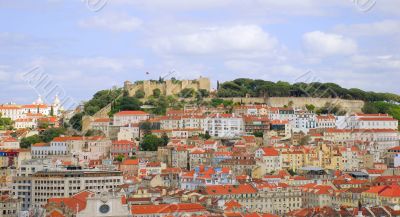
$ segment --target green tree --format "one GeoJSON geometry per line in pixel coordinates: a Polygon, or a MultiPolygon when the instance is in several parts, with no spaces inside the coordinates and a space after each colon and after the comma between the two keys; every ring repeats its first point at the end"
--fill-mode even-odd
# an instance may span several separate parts
{"type": "Polygon", "coordinates": [[[263,132],[261,131],[257,131],[252,134],[256,137],[263,137],[263,132]]]}
{"type": "Polygon", "coordinates": [[[4,117],[3,119],[1,112],[0,115],[0,130],[7,130],[12,128],[13,122],[11,119],[12,118],[8,118],[4,117]]]}
{"type": "Polygon", "coordinates": [[[287,170],[290,175],[293,176],[298,174],[293,170],[293,169],[289,169],[287,170]]]}
{"type": "Polygon", "coordinates": [[[123,155],[119,155],[115,157],[114,160],[115,161],[122,162],[124,160],[124,156],[123,155]]]}
{"type": "Polygon", "coordinates": [[[109,114],[110,115],[112,115],[120,111],[135,110],[141,110],[142,103],[138,98],[134,97],[126,96],[122,96],[121,98],[117,99],[109,114]]]}
{"type": "Polygon", "coordinates": [[[203,98],[205,98],[209,97],[210,94],[209,91],[208,91],[205,89],[199,89],[197,92],[197,94],[203,98]]]}
{"type": "Polygon", "coordinates": [[[142,133],[143,131],[144,136],[145,135],[151,134],[151,130],[153,129],[152,123],[147,121],[143,122],[142,121],[139,125],[139,128],[142,133]]]}
{"type": "Polygon", "coordinates": [[[204,139],[207,140],[211,138],[211,136],[207,130],[205,133],[206,134],[199,134],[199,137],[204,139]]]}
{"type": "Polygon", "coordinates": [[[312,104],[306,104],[305,106],[308,111],[314,111],[315,110],[315,106],[312,104]]]}
{"type": "Polygon", "coordinates": [[[163,142],[163,146],[167,146],[169,142],[170,139],[169,139],[168,135],[164,132],[161,137],[161,138],[163,142]]]}
{"type": "Polygon", "coordinates": [[[139,98],[144,98],[145,96],[145,92],[142,90],[137,90],[135,93],[135,97],[141,99],[139,98]]]}
{"type": "Polygon", "coordinates": [[[140,144],[140,149],[143,151],[157,151],[158,147],[163,146],[163,140],[152,134],[148,134],[144,136],[142,141],[140,144]]]}
{"type": "Polygon", "coordinates": [[[92,129],[88,130],[85,134],[85,136],[105,136],[104,132],[100,130],[92,129]]]}
{"type": "Polygon", "coordinates": [[[157,88],[153,90],[153,95],[155,98],[159,98],[161,94],[161,90],[158,88],[157,88]]]}
{"type": "Polygon", "coordinates": [[[39,136],[40,135],[33,135],[31,136],[22,138],[20,142],[21,149],[22,148],[30,148],[32,144],[38,143],[43,141],[41,139],[39,136]]]}
{"type": "Polygon", "coordinates": [[[213,98],[211,101],[211,106],[216,107],[217,107],[222,104],[223,104],[224,100],[219,98],[213,98]]]}
{"type": "Polygon", "coordinates": [[[184,90],[183,88],[179,94],[180,97],[183,98],[190,98],[194,96],[195,90],[192,88],[184,88],[184,90]]]}
{"type": "Polygon", "coordinates": [[[85,103],[84,106],[84,111],[83,113],[87,115],[92,115],[113,101],[119,96],[120,96],[122,92],[121,88],[118,89],[104,90],[99,91],[93,95],[92,99],[85,103]]]}
{"type": "Polygon", "coordinates": [[[69,121],[70,126],[72,126],[72,128],[79,131],[82,130],[82,121],[83,113],[81,112],[79,113],[77,113],[73,116],[72,117],[69,121]]]}
{"type": "Polygon", "coordinates": [[[49,127],[49,123],[45,121],[38,121],[38,128],[41,129],[47,129],[49,127]]]}
{"type": "Polygon", "coordinates": [[[54,116],[54,110],[53,106],[51,106],[50,115],[50,116],[54,116]]]}
{"type": "Polygon", "coordinates": [[[227,81],[221,84],[218,84],[217,93],[217,97],[243,97],[247,95],[255,97],[263,97],[267,96],[274,97],[322,97],[333,98],[354,99],[363,100],[368,102],[385,101],[389,102],[391,101],[400,102],[400,96],[396,94],[386,93],[367,92],[354,88],[349,89],[343,88],[336,84],[332,83],[323,83],[317,82],[307,83],[301,82],[290,84],[287,82],[279,81],[275,83],[274,82],[257,79],[256,80],[244,78],[239,78],[232,81],[227,81]]]}
{"type": "Polygon", "coordinates": [[[56,137],[58,137],[66,132],[66,129],[62,128],[49,128],[43,131],[39,134],[41,141],[45,142],[47,143],[51,141],[56,137]]]}

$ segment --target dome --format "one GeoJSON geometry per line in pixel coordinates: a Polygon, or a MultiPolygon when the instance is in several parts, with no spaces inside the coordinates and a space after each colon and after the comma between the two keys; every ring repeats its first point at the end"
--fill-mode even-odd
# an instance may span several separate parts
{"type": "Polygon", "coordinates": [[[38,95],[38,99],[34,102],[33,103],[33,104],[38,105],[42,105],[43,103],[43,99],[42,101],[41,95],[38,95]]]}
{"type": "Polygon", "coordinates": [[[60,101],[57,94],[56,93],[55,98],[53,104],[54,105],[59,105],[60,103],[60,101]]]}

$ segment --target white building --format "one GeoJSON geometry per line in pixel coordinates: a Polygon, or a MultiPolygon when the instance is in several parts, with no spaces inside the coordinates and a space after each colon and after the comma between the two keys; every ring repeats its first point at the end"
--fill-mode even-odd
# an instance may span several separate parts
{"type": "Polygon", "coordinates": [[[316,117],[316,127],[319,128],[335,128],[336,126],[336,120],[335,116],[331,115],[319,115],[317,116],[316,117]]]}
{"type": "Polygon", "coordinates": [[[211,136],[221,138],[230,138],[239,137],[244,134],[244,122],[241,116],[237,116],[233,114],[212,114],[205,119],[205,131],[208,131],[211,136]]]}
{"type": "Polygon", "coordinates": [[[123,177],[121,171],[103,171],[95,169],[66,168],[64,169],[56,169],[39,171],[27,177],[18,177],[14,180],[13,189],[21,189],[14,192],[19,194],[14,196],[24,196],[29,195],[30,206],[37,207],[44,206],[49,198],[60,197],[69,197],[83,190],[88,190],[97,193],[114,189],[123,183],[123,177]],[[29,182],[31,186],[24,186],[29,182]]]}
{"type": "Polygon", "coordinates": [[[0,105],[0,112],[2,117],[5,117],[10,118],[13,120],[28,118],[29,118],[29,114],[40,114],[44,116],[48,116],[52,115],[55,116],[59,116],[63,110],[62,106],[59,99],[57,95],[55,97],[54,102],[50,105],[45,104],[42,99],[40,95],[39,96],[39,97],[36,101],[31,104],[23,105],[18,105],[10,103],[11,104],[6,104],[0,105]]]}
{"type": "Polygon", "coordinates": [[[140,133],[139,125],[137,124],[132,124],[134,125],[129,125],[125,127],[120,127],[120,130],[117,135],[119,141],[120,140],[124,140],[133,141],[134,139],[139,138],[139,131],[140,133]]]}
{"type": "Polygon", "coordinates": [[[351,116],[348,120],[349,122],[348,127],[352,129],[392,129],[397,130],[398,128],[398,120],[395,119],[391,116],[387,114],[369,114],[356,113],[356,114],[351,116]]]}
{"type": "Polygon", "coordinates": [[[1,140],[0,141],[0,149],[18,149],[20,148],[20,144],[19,141],[12,137],[7,137],[1,140]]]}
{"type": "Polygon", "coordinates": [[[282,169],[282,157],[276,149],[272,147],[264,147],[256,150],[255,154],[256,158],[259,158],[261,163],[261,167],[263,170],[263,174],[268,173],[274,171],[278,171],[282,169]]]}
{"type": "Polygon", "coordinates": [[[114,115],[113,125],[116,126],[126,126],[126,125],[138,123],[146,120],[149,119],[149,114],[145,112],[141,111],[122,111],[115,114],[114,115]]]}
{"type": "Polygon", "coordinates": [[[308,133],[309,129],[317,128],[316,127],[316,114],[312,112],[301,110],[297,111],[295,111],[295,117],[294,119],[290,121],[290,123],[292,126],[293,131],[301,131],[305,133],[308,133]]]}

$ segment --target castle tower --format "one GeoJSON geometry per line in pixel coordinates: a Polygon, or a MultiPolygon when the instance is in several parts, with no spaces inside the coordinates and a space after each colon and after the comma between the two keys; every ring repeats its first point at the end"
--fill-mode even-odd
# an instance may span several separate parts
{"type": "Polygon", "coordinates": [[[200,78],[198,80],[199,84],[198,89],[206,89],[204,90],[210,91],[211,89],[211,84],[209,78],[201,77],[200,75],[200,78]]]}

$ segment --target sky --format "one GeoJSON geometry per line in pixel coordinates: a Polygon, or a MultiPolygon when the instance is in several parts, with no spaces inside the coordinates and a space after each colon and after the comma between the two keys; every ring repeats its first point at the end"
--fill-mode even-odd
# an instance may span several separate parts
{"type": "Polygon", "coordinates": [[[51,102],[56,92],[62,98],[79,102],[90,99],[96,91],[123,85],[124,81],[165,78],[194,79],[200,76],[209,77],[215,86],[217,80],[221,82],[242,77],[274,81],[301,82],[333,82],[347,88],[358,88],[370,91],[400,93],[400,0],[245,0],[49,0],[0,0],[0,103],[32,103],[40,93],[46,102],[51,102]]]}

